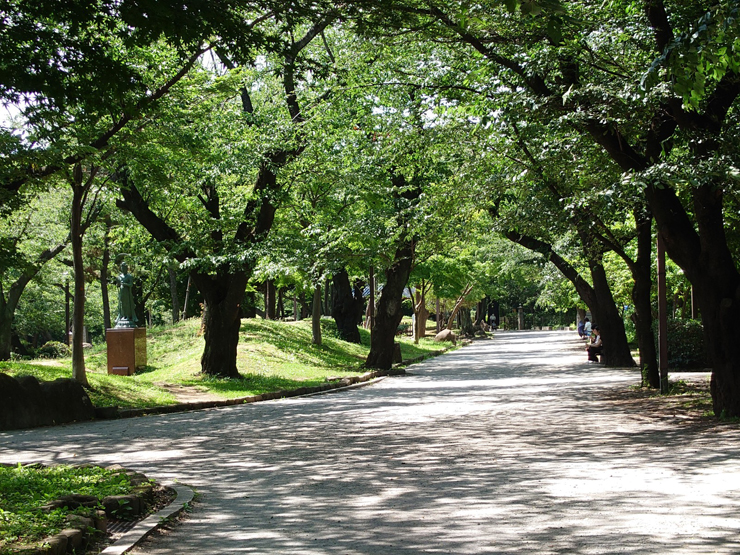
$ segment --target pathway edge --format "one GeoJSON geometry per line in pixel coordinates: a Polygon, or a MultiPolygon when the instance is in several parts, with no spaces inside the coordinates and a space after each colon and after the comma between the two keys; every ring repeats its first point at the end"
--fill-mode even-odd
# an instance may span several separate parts
{"type": "Polygon", "coordinates": [[[176,516],[182,512],[194,498],[194,490],[181,484],[166,482],[162,484],[175,490],[178,496],[168,505],[159,511],[147,517],[126,533],[113,544],[100,552],[100,555],[122,555],[130,550],[155,530],[164,524],[167,520],[176,516]]]}

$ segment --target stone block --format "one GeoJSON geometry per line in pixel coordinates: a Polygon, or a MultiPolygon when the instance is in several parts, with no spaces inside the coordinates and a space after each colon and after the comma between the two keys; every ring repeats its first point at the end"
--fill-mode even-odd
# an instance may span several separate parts
{"type": "Polygon", "coordinates": [[[83,532],[87,532],[90,529],[95,529],[93,518],[86,517],[81,515],[73,514],[69,514],[65,520],[70,528],[74,528],[82,530],[83,532]]]}
{"type": "Polygon", "coordinates": [[[94,515],[92,518],[94,530],[106,535],[107,531],[108,519],[104,510],[96,510],[94,515]]]}
{"type": "Polygon", "coordinates": [[[80,383],[71,379],[60,378],[50,382],[41,382],[41,388],[43,392],[47,408],[55,424],[65,423],[75,421],[85,421],[94,419],[94,408],[86,392],[80,383]]]}
{"type": "Polygon", "coordinates": [[[101,503],[103,506],[108,517],[125,518],[129,518],[137,516],[141,513],[141,503],[139,499],[136,495],[123,495],[109,496],[104,498],[101,503]]]}
{"type": "Polygon", "coordinates": [[[73,552],[79,550],[83,545],[85,540],[85,536],[82,530],[75,528],[70,528],[61,531],[59,535],[66,536],[68,541],[66,550],[69,552],[73,552]]]}
{"type": "Polygon", "coordinates": [[[50,555],[63,555],[66,553],[69,540],[67,536],[63,534],[58,534],[42,541],[47,545],[46,552],[50,555]]]}
{"type": "Polygon", "coordinates": [[[41,507],[41,509],[48,512],[60,508],[76,509],[80,507],[95,507],[98,503],[97,497],[90,495],[73,494],[71,495],[64,496],[49,502],[41,507]]]}

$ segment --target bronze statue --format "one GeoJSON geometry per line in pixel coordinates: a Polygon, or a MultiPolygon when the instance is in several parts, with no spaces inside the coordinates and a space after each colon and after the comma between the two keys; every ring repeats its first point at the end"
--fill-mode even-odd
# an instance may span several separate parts
{"type": "Polygon", "coordinates": [[[132,292],[133,280],[133,276],[128,273],[128,265],[124,262],[120,264],[121,274],[116,278],[119,285],[118,300],[118,314],[116,319],[115,328],[136,328],[138,323],[135,312],[135,305],[132,292]]]}

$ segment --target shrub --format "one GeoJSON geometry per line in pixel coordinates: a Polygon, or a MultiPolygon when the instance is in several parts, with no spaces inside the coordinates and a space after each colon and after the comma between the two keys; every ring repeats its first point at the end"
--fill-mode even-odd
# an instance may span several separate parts
{"type": "Polygon", "coordinates": [[[38,355],[41,358],[56,358],[69,356],[71,353],[70,347],[61,342],[55,341],[49,341],[39,348],[38,355]]]}
{"type": "MultiPolygon", "coordinates": [[[[707,355],[704,340],[703,326],[699,321],[688,319],[674,319],[668,321],[667,339],[668,343],[668,362],[670,368],[703,368],[708,366],[707,355]]],[[[657,321],[655,327],[656,346],[657,344],[657,321]]]]}

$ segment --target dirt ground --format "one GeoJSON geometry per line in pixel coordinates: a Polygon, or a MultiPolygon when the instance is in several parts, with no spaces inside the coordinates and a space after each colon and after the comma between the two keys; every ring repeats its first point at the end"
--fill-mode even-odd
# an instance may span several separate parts
{"type": "Polygon", "coordinates": [[[740,428],[740,424],[735,420],[719,420],[713,414],[708,372],[683,372],[669,375],[670,394],[662,395],[654,389],[631,386],[607,393],[603,397],[604,401],[615,405],[635,415],[648,419],[674,419],[682,425],[700,428],[714,427],[718,426],[740,428]]]}

